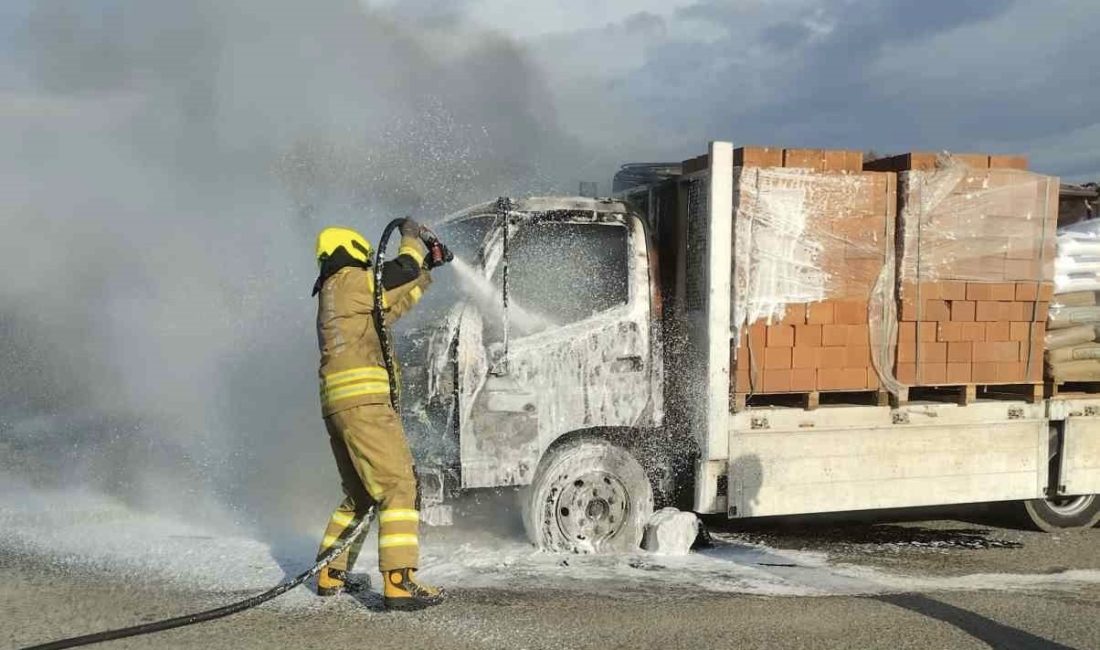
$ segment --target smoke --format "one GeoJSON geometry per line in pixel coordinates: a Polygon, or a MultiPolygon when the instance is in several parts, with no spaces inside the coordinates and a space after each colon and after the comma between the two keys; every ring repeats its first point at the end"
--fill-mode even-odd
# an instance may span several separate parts
{"type": "Polygon", "coordinates": [[[391,218],[409,213],[431,218],[501,194],[572,191],[576,161],[595,157],[559,123],[542,73],[520,43],[470,24],[459,13],[404,16],[348,0],[303,3],[290,0],[40,1],[5,8],[13,51],[1,68],[0,141],[8,153],[0,167],[0,470],[34,486],[88,486],[141,507],[264,531],[271,536],[315,529],[339,494],[316,399],[312,242],[317,229],[328,222],[353,225],[373,235],[391,218]]]}

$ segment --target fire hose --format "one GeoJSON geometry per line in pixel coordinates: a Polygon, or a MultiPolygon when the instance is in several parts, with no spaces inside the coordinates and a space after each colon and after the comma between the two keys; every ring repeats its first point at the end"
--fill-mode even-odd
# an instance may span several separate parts
{"type": "Polygon", "coordinates": [[[26,647],[21,650],[57,650],[82,646],[167,630],[213,620],[241,612],[273,599],[298,586],[310,578],[314,577],[368,529],[375,512],[372,508],[348,534],[340,539],[324,553],[315,565],[291,580],[283,583],[267,591],[237,602],[213,609],[130,627],[100,632],[26,647]]]}
{"type": "MultiPolygon", "coordinates": [[[[222,618],[251,608],[278,597],[317,575],[367,530],[376,510],[372,507],[352,529],[321,555],[320,559],[308,570],[269,590],[246,599],[213,609],[125,628],[105,631],[26,647],[21,650],[57,650],[82,646],[167,630],[222,618]]],[[[393,231],[402,225],[404,219],[395,219],[386,226],[379,240],[374,263],[374,318],[384,363],[389,376],[390,398],[393,409],[399,410],[399,387],[389,332],[385,324],[382,273],[385,247],[393,231]]],[[[432,231],[422,226],[420,236],[428,250],[429,257],[427,261],[429,268],[451,261],[453,256],[432,231]]]]}
{"type": "MultiPolygon", "coordinates": [[[[374,307],[373,311],[376,330],[385,367],[388,375],[391,404],[395,411],[400,412],[399,405],[400,386],[393,355],[392,345],[388,330],[385,324],[383,274],[384,255],[388,241],[394,230],[400,228],[405,219],[394,219],[384,228],[378,242],[373,265],[374,289],[374,307]]],[[[421,226],[419,236],[428,251],[427,267],[433,268],[453,260],[453,254],[430,229],[421,226]]]]}

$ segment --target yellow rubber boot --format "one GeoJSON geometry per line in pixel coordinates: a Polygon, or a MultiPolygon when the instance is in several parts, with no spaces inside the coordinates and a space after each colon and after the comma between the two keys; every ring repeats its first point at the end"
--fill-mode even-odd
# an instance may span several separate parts
{"type": "Polygon", "coordinates": [[[317,583],[317,593],[321,596],[333,596],[345,591],[352,594],[370,590],[370,581],[368,577],[359,575],[350,576],[346,571],[326,568],[319,573],[317,583]]]}
{"type": "Polygon", "coordinates": [[[345,572],[325,568],[318,574],[317,583],[317,595],[324,597],[334,596],[342,592],[345,584],[343,577],[345,572]]]}
{"type": "Polygon", "coordinates": [[[443,602],[446,596],[445,591],[441,588],[432,587],[416,581],[415,569],[406,568],[386,572],[383,599],[384,606],[387,610],[408,611],[414,611],[437,605],[443,602]]]}

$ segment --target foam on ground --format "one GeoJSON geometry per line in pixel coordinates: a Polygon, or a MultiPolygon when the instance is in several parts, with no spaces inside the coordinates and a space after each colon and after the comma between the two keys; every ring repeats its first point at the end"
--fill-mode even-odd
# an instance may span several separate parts
{"type": "MultiPolygon", "coordinates": [[[[495,531],[453,529],[425,529],[421,574],[427,581],[466,588],[513,588],[517,585],[535,585],[539,588],[607,593],[609,589],[626,598],[660,592],[665,597],[691,597],[703,592],[780,596],[851,595],[918,591],[1071,589],[1079,585],[1100,583],[1100,570],[1076,570],[1050,574],[977,574],[953,577],[930,577],[896,574],[870,567],[830,564],[824,552],[782,550],[716,537],[714,547],[682,556],[661,556],[643,553],[602,556],[561,555],[539,552],[522,539],[495,531]]],[[[62,570],[107,572],[121,580],[134,576],[165,581],[167,588],[236,595],[261,591],[310,567],[315,548],[313,539],[263,541],[216,532],[198,525],[129,509],[115,500],[86,492],[46,493],[26,490],[15,500],[9,490],[0,505],[0,549],[38,558],[62,570]]],[[[298,609],[319,604],[319,599],[301,587],[269,606],[298,609]]],[[[374,535],[366,543],[357,571],[375,571],[374,535]]]]}

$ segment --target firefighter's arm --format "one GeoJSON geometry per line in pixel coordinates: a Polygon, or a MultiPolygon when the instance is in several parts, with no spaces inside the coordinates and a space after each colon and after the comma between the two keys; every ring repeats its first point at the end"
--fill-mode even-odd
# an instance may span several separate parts
{"type": "Polygon", "coordinates": [[[382,273],[382,283],[384,291],[390,291],[417,280],[422,271],[427,250],[424,244],[418,237],[404,235],[401,239],[398,256],[394,259],[383,264],[382,273]]]}
{"type": "Polygon", "coordinates": [[[427,250],[420,238],[415,236],[403,235],[401,240],[398,257],[383,266],[383,287],[385,294],[384,302],[387,324],[394,322],[410,310],[420,299],[431,280],[430,273],[422,267],[427,250]]]}
{"type": "Polygon", "coordinates": [[[421,298],[431,281],[430,273],[423,269],[416,279],[401,286],[385,292],[384,304],[385,308],[385,321],[387,325],[397,321],[413,307],[421,298]]]}
{"type": "MultiPolygon", "coordinates": [[[[391,262],[395,265],[399,264],[404,268],[418,271],[424,267],[424,263],[428,250],[419,236],[408,234],[402,234],[397,258],[391,262]]],[[[395,282],[391,285],[386,279],[386,264],[383,271],[383,286],[388,289],[398,286],[403,282],[395,282]]]]}

